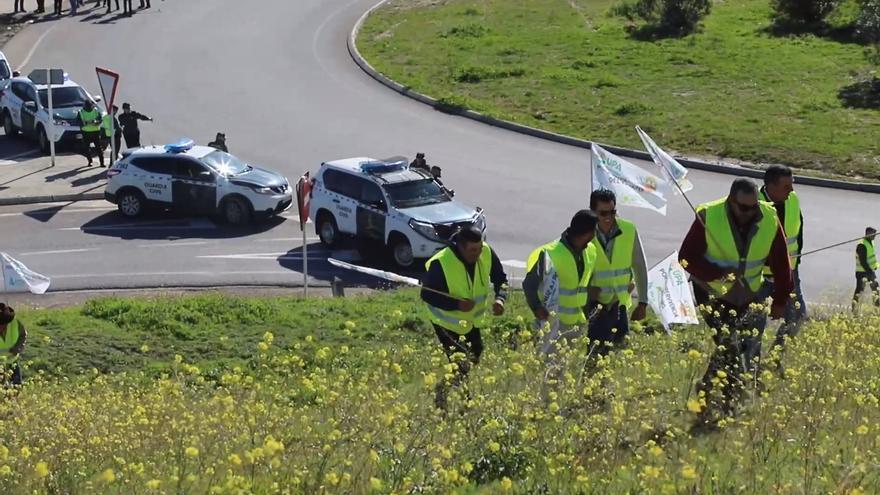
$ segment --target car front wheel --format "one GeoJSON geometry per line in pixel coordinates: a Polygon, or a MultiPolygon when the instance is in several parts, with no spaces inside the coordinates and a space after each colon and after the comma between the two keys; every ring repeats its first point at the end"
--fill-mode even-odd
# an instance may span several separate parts
{"type": "Polygon", "coordinates": [[[5,136],[12,137],[16,135],[18,131],[13,122],[11,116],[8,112],[5,112],[3,116],[3,125],[5,136]]]}
{"type": "Polygon", "coordinates": [[[407,269],[413,266],[415,259],[412,247],[408,239],[402,236],[398,236],[391,242],[391,252],[394,263],[401,268],[407,269]]]}
{"type": "Polygon", "coordinates": [[[238,226],[247,225],[250,221],[250,210],[244,200],[237,198],[230,198],[223,203],[222,214],[225,222],[231,225],[238,226]]]}

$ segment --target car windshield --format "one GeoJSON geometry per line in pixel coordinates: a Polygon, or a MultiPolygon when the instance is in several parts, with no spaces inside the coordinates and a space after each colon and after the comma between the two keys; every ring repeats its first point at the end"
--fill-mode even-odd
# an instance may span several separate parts
{"type": "Polygon", "coordinates": [[[401,208],[405,208],[421,206],[440,203],[450,201],[451,199],[444,189],[435,181],[431,179],[425,179],[384,185],[384,187],[394,207],[401,208]]]}
{"type": "Polygon", "coordinates": [[[11,73],[8,65],[6,61],[4,60],[0,60],[0,79],[8,79],[11,77],[11,73]]]}
{"type": "Polygon", "coordinates": [[[251,170],[252,167],[231,154],[219,150],[210,153],[201,159],[204,163],[222,175],[229,176],[239,175],[251,170]]]}
{"type": "MultiPolygon", "coordinates": [[[[88,96],[82,88],[75,86],[62,87],[52,88],[53,108],[77,107],[81,107],[84,103],[88,96]]],[[[48,97],[48,89],[39,89],[39,95],[41,104],[44,108],[49,106],[48,97]]]]}

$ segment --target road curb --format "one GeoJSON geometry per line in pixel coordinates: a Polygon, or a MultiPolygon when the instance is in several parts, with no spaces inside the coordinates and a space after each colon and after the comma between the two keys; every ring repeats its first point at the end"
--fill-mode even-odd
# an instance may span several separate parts
{"type": "MultiPolygon", "coordinates": [[[[357,20],[347,39],[348,52],[356,64],[366,73],[378,82],[402,95],[406,96],[447,114],[463,117],[497,127],[538,138],[581,148],[590,149],[593,142],[496,118],[467,109],[450,107],[432,97],[413,90],[389,78],[377,70],[362,56],[357,47],[357,37],[365,21],[372,13],[390,0],[380,0],[357,20]]],[[[674,156],[680,163],[688,168],[717,173],[763,179],[764,170],[727,164],[706,162],[685,157],[674,156]]],[[[853,191],[880,194],[880,184],[854,182],[799,175],[795,174],[797,184],[853,191]]],[[[647,152],[597,143],[611,152],[620,156],[651,161],[651,156],[647,152]]]]}
{"type": "Polygon", "coordinates": [[[96,200],[104,199],[104,193],[99,193],[62,194],[58,195],[27,196],[8,198],[0,198],[0,206],[20,205],[41,203],[60,202],[70,202],[96,200]]]}

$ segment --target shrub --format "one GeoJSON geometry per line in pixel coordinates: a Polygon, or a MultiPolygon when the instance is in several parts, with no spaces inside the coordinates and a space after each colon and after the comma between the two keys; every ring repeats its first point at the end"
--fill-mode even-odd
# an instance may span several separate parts
{"type": "Polygon", "coordinates": [[[815,25],[823,23],[827,16],[833,12],[841,2],[841,0],[771,0],[771,4],[774,12],[774,17],[777,24],[800,25],[815,25]]]}
{"type": "Polygon", "coordinates": [[[711,0],[636,0],[621,4],[614,8],[614,13],[631,21],[641,20],[647,24],[645,28],[654,34],[673,36],[680,36],[690,34],[696,30],[702,18],[710,13],[711,5],[711,0]]]}

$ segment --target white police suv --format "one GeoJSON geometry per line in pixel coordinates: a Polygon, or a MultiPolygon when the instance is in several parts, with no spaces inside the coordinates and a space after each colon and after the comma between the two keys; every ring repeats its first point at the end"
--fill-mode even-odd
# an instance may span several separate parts
{"type": "Polygon", "coordinates": [[[13,136],[20,132],[26,136],[36,139],[42,152],[48,154],[50,149],[49,138],[59,144],[75,144],[82,141],[82,134],[78,119],[78,114],[87,99],[95,103],[102,99],[98,96],[92,96],[83,87],[71,80],[65,72],[63,84],[52,86],[53,115],[49,115],[48,85],[36,82],[28,77],[13,77],[0,92],[0,110],[4,131],[7,136],[13,136]]]}
{"type": "Polygon", "coordinates": [[[353,236],[358,240],[377,243],[389,249],[395,263],[402,268],[412,268],[417,258],[428,258],[446,246],[451,235],[459,228],[474,225],[485,233],[487,227],[482,209],[466,206],[452,199],[452,193],[430,174],[422,170],[409,168],[406,160],[395,161],[366,158],[347,158],[323,163],[312,181],[310,216],[321,242],[327,246],[333,246],[344,236],[353,236]]]}
{"type": "Polygon", "coordinates": [[[254,217],[268,217],[279,214],[291,206],[292,196],[288,180],[280,174],[251,166],[233,155],[205,146],[197,146],[190,140],[183,140],[177,143],[164,146],[153,146],[128,150],[123,153],[123,158],[109,169],[105,198],[118,206],[119,211],[126,217],[138,217],[149,206],[169,208],[190,214],[218,215],[229,224],[245,225],[254,217]]]}

